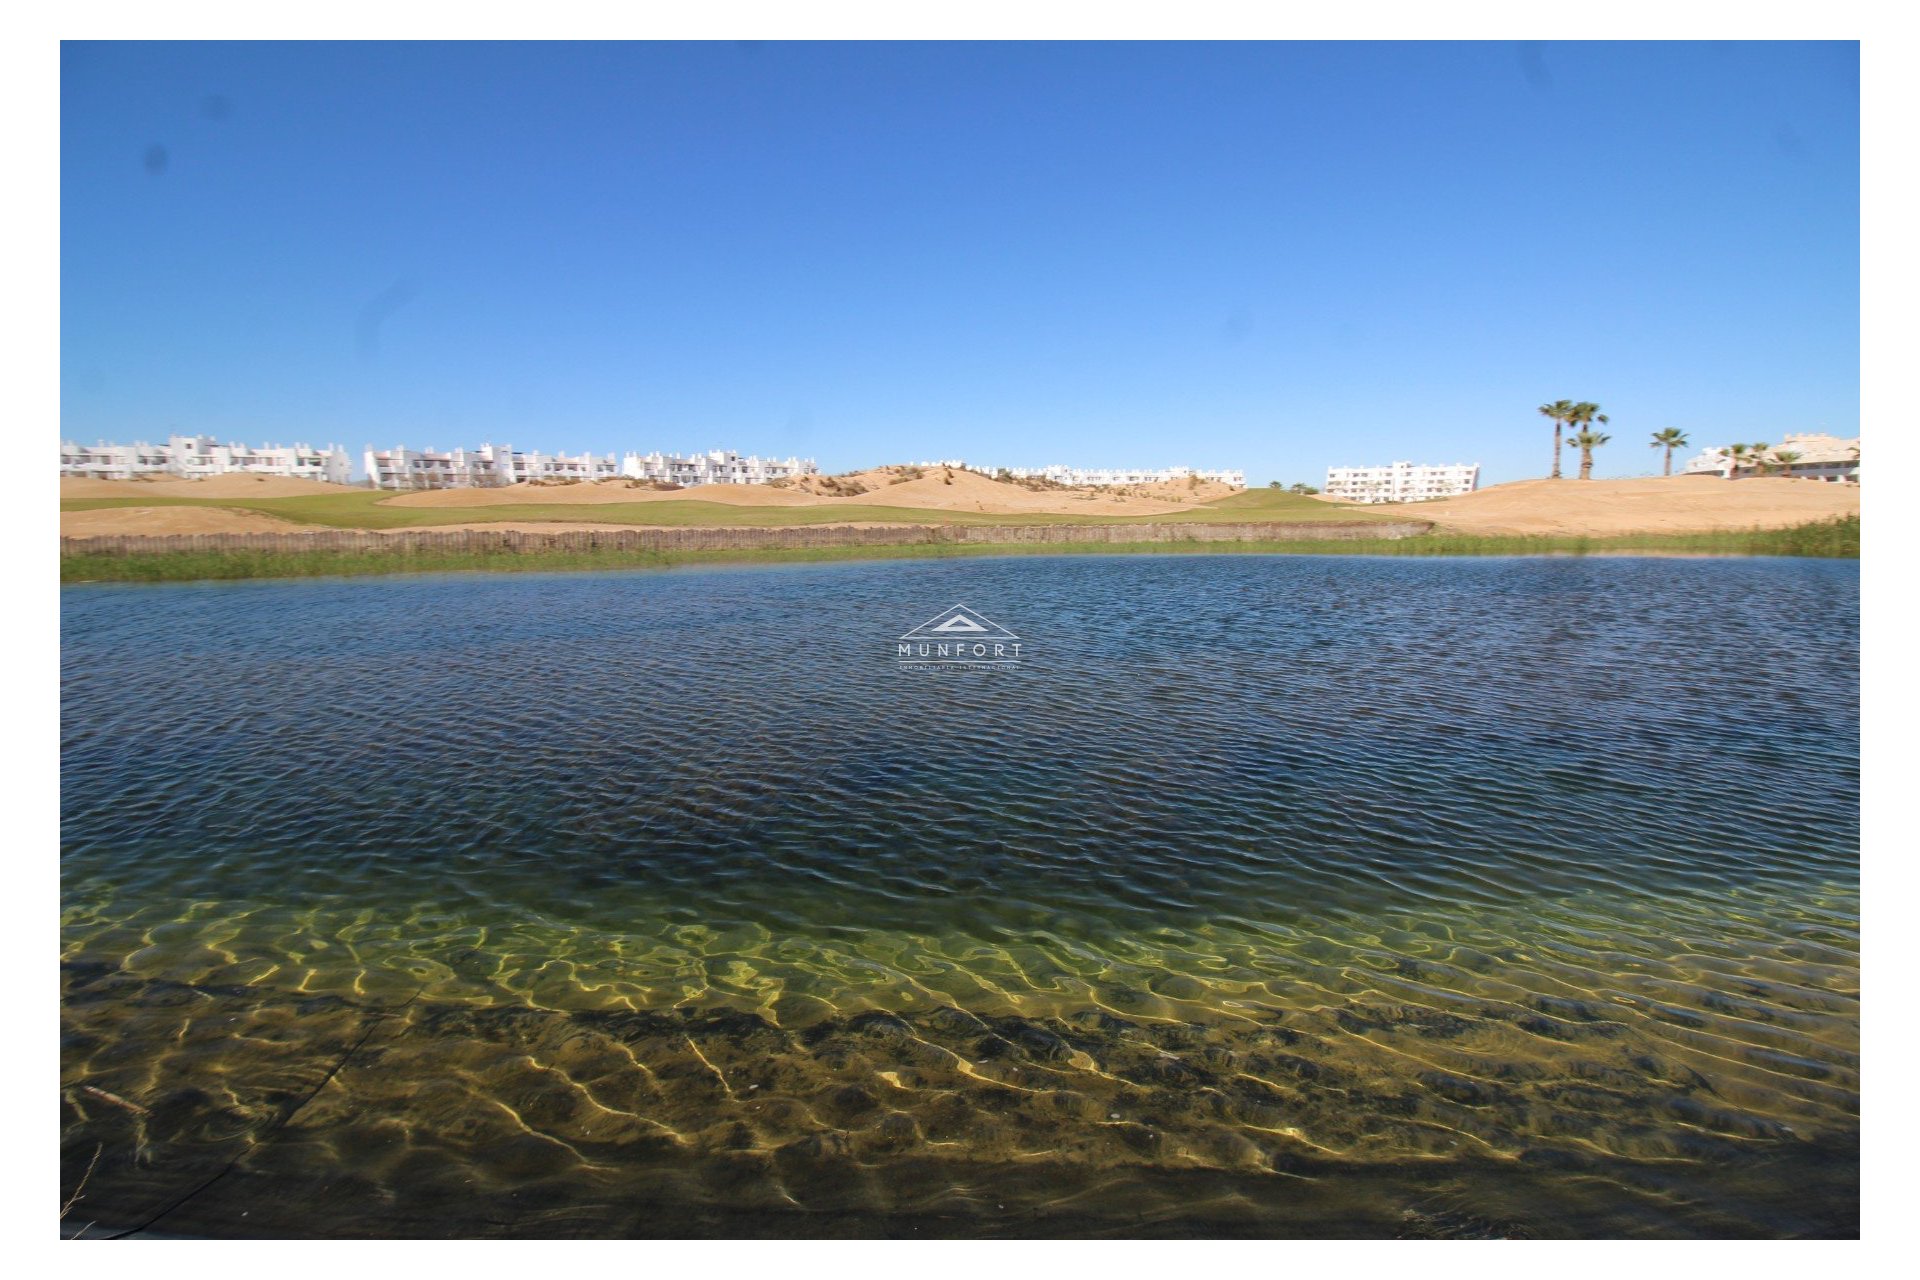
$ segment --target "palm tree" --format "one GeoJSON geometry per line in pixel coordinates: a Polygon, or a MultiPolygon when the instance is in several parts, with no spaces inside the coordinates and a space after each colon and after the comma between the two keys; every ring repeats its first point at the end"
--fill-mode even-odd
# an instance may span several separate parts
{"type": "Polygon", "coordinates": [[[1739,480],[1741,466],[1752,466],[1757,469],[1761,463],[1761,455],[1766,452],[1766,445],[1727,445],[1726,450],[1726,479],[1731,480],[1739,480]]]}
{"type": "Polygon", "coordinates": [[[1568,422],[1575,407],[1574,402],[1563,399],[1538,406],[1538,412],[1554,421],[1554,440],[1553,461],[1550,478],[1557,479],[1561,478],[1560,458],[1561,454],[1561,432],[1563,424],[1568,422]]]}
{"type": "Polygon", "coordinates": [[[1653,433],[1650,447],[1665,449],[1663,475],[1670,476],[1672,455],[1675,449],[1687,446],[1690,440],[1681,429],[1669,427],[1653,433]]]}
{"type": "Polygon", "coordinates": [[[1592,450],[1609,442],[1611,436],[1584,427],[1570,438],[1569,443],[1581,450],[1580,480],[1590,480],[1593,461],[1592,450]]]}
{"type": "MultiPolygon", "coordinates": [[[[1608,416],[1600,412],[1600,405],[1592,402],[1577,402],[1569,412],[1567,420],[1571,427],[1578,427],[1581,435],[1594,436],[1590,423],[1605,424],[1609,422],[1608,416]]],[[[1592,444],[1583,448],[1583,460],[1580,479],[1590,479],[1592,444]]],[[[1601,435],[1594,443],[1603,445],[1609,437],[1601,435]]],[[[1572,443],[1579,443],[1576,436],[1572,443]]]]}
{"type": "Polygon", "coordinates": [[[1748,458],[1754,468],[1756,475],[1765,475],[1771,470],[1770,443],[1764,442],[1748,444],[1748,458]]]}
{"type": "Polygon", "coordinates": [[[1779,467],[1783,475],[1791,477],[1791,466],[1802,458],[1802,453],[1795,451],[1783,450],[1773,452],[1772,459],[1779,467]]]}

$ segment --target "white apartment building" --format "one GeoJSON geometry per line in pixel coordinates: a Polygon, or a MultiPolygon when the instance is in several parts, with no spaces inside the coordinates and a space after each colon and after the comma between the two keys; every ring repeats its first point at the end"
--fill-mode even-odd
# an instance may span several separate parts
{"type": "Polygon", "coordinates": [[[535,480],[593,481],[617,478],[621,472],[613,456],[547,454],[537,451],[515,451],[509,446],[488,443],[476,449],[414,450],[398,446],[390,450],[367,449],[363,458],[367,475],[374,488],[401,490],[505,486],[535,480]]]}
{"type": "MultiPolygon", "coordinates": [[[[1859,437],[1841,438],[1825,433],[1788,433],[1781,442],[1770,447],[1772,453],[1790,452],[1800,455],[1784,469],[1791,477],[1815,479],[1830,483],[1860,483],[1859,437]]],[[[1729,446],[1708,447],[1684,465],[1682,474],[1713,474],[1726,477],[1731,466],[1729,446]]]]}
{"type": "Polygon", "coordinates": [[[212,436],[171,435],[166,445],[99,443],[90,447],[71,442],[62,443],[60,475],[122,480],[145,476],[172,478],[199,478],[234,474],[287,477],[347,484],[351,475],[351,456],[338,444],[319,449],[307,444],[249,446],[236,442],[221,444],[212,436]]]}
{"type": "Polygon", "coordinates": [[[1479,464],[1418,465],[1407,462],[1395,462],[1388,466],[1366,467],[1329,467],[1323,494],[1347,502],[1370,503],[1418,501],[1470,493],[1478,488],[1479,464]]]}
{"type": "Polygon", "coordinates": [[[818,473],[818,467],[812,459],[766,459],[724,450],[713,450],[685,456],[657,452],[645,454],[627,452],[621,471],[627,477],[689,486],[708,484],[762,484],[818,473]]]}
{"type": "Polygon", "coordinates": [[[513,451],[508,446],[482,446],[482,454],[492,451],[498,469],[513,483],[541,480],[567,480],[587,482],[615,479],[620,475],[619,465],[613,454],[598,456],[584,453],[579,455],[547,454],[537,451],[513,451]]]}
{"type": "Polygon", "coordinates": [[[1061,466],[1049,466],[1042,468],[1006,468],[1007,473],[1018,479],[1038,478],[1065,485],[1098,487],[1174,483],[1194,478],[1240,487],[1245,487],[1244,470],[1214,470],[1173,467],[1157,469],[1092,469],[1061,466]]]}
{"type": "Polygon", "coordinates": [[[537,481],[597,482],[625,477],[685,485],[712,484],[760,484],[818,471],[812,460],[772,460],[718,450],[690,456],[629,452],[621,462],[612,455],[571,455],[512,450],[510,446],[486,444],[472,450],[412,450],[401,447],[383,451],[368,448],[365,454],[366,473],[375,488],[401,490],[502,486],[537,481]]]}

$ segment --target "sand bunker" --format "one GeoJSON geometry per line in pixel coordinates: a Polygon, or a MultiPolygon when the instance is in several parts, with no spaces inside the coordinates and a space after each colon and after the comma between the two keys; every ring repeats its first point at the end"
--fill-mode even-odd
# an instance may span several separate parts
{"type": "Polygon", "coordinates": [[[1456,498],[1370,509],[1400,512],[1437,522],[1442,531],[1481,534],[1611,535],[1646,532],[1705,532],[1787,527],[1859,512],[1859,487],[1804,479],[1749,477],[1734,481],[1700,475],[1616,480],[1530,480],[1499,485],[1456,498]]]}
{"type": "MultiPolygon", "coordinates": [[[[709,528],[777,528],[781,526],[714,526],[600,522],[584,520],[499,521],[476,521],[426,525],[413,527],[370,530],[366,532],[388,535],[473,531],[478,532],[512,532],[546,534],[578,532],[616,532],[640,530],[670,531],[709,528]]],[[[791,526],[804,529],[867,528],[895,528],[912,527],[898,522],[866,521],[835,521],[823,524],[791,526]]]]}
{"type": "Polygon", "coordinates": [[[61,477],[60,492],[62,500],[141,497],[250,498],[292,497],[365,492],[363,488],[339,485],[322,481],[274,476],[227,475],[198,479],[167,478],[163,479],[108,480],[76,477],[61,477]]]}
{"type": "Polygon", "coordinates": [[[61,536],[66,537],[169,535],[191,534],[298,532],[312,531],[314,526],[299,524],[256,512],[225,507],[163,506],[61,512],[61,536]]]}

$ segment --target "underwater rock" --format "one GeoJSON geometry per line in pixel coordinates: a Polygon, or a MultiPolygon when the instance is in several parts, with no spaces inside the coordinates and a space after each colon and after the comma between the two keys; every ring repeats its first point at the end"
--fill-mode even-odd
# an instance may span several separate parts
{"type": "Polygon", "coordinates": [[[1502,1100],[1502,1093],[1491,1085],[1449,1073],[1437,1072],[1422,1072],[1415,1078],[1438,1095],[1461,1105],[1476,1107],[1491,1106],[1502,1100]]]}
{"type": "Polygon", "coordinates": [[[823,1101],[823,1111],[838,1123],[850,1123],[875,1110],[879,1105],[878,1100],[870,1090],[859,1085],[850,1084],[831,1091],[823,1101]]]}
{"type": "Polygon", "coordinates": [[[1202,999],[1206,993],[1206,988],[1198,981],[1190,976],[1174,973],[1163,973],[1154,976],[1148,983],[1148,989],[1154,993],[1172,999],[1192,1001],[1202,999]]]}
{"type": "MultiPolygon", "coordinates": [[[[905,1020],[895,1015],[880,1011],[868,1011],[848,1019],[844,1024],[844,1033],[852,1037],[871,1040],[884,1044],[900,1044],[915,1038],[913,1029],[905,1020]]],[[[829,1024],[813,1029],[823,1037],[838,1029],[829,1024]]]]}
{"type": "Polygon", "coordinates": [[[952,1006],[943,1006],[923,1016],[923,1020],[929,1028],[945,1035],[957,1038],[978,1034],[988,1030],[987,1023],[980,1018],[952,1006]]]}

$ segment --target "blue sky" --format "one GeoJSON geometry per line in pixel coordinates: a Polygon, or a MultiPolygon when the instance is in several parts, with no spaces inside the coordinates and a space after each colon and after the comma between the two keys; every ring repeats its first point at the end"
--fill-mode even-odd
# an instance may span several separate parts
{"type": "Polygon", "coordinates": [[[1679,425],[1700,445],[1817,429],[1856,434],[1859,414],[1859,64],[1854,44],[64,44],[62,54],[62,437],[152,439],[174,429],[242,439],[447,447],[484,442],[593,452],[721,447],[815,457],[829,470],[946,456],[992,465],[1240,465],[1253,481],[1319,481],[1330,464],[1480,461],[1487,483],[1545,474],[1552,430],[1533,406],[1560,397],[1598,400],[1614,421],[1596,475],[1656,470],[1649,432],[1679,425]]]}

